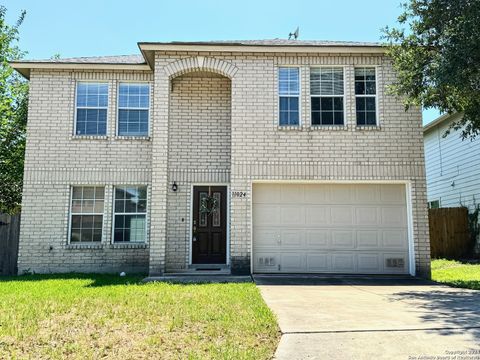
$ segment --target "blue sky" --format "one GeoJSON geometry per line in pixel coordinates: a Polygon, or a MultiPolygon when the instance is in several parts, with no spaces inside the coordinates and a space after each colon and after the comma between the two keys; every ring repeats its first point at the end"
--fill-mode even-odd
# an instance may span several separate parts
{"type": "MultiPolygon", "coordinates": [[[[254,0],[230,1],[224,0],[181,0],[139,0],[135,1],[117,0],[1,0],[0,4],[6,6],[8,22],[13,23],[22,9],[27,11],[26,19],[21,28],[21,47],[28,52],[27,58],[37,59],[48,58],[58,53],[63,57],[138,54],[137,41],[175,41],[286,38],[289,32],[300,26],[300,40],[329,40],[380,41],[380,29],[387,25],[394,25],[400,12],[400,0],[294,0],[289,1],[279,0],[254,0]]],[[[435,111],[425,111],[424,122],[432,121],[439,114],[435,111]]]]}

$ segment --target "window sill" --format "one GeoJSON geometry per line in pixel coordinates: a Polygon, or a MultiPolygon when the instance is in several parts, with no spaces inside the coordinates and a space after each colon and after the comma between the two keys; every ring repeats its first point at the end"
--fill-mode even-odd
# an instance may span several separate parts
{"type": "Polygon", "coordinates": [[[346,131],[348,130],[348,126],[344,125],[312,125],[310,128],[310,130],[315,131],[346,131]]]}
{"type": "Polygon", "coordinates": [[[277,125],[277,130],[284,131],[302,131],[303,129],[303,127],[299,125],[277,125]]]}
{"type": "Polygon", "coordinates": [[[109,246],[112,249],[145,249],[148,247],[146,243],[114,243],[109,246]]]}
{"type": "Polygon", "coordinates": [[[122,135],[113,136],[115,140],[135,140],[146,141],[150,141],[152,137],[148,136],[130,136],[122,135]]]}
{"type": "Polygon", "coordinates": [[[381,126],[377,125],[356,125],[355,128],[355,130],[360,131],[379,131],[381,130],[381,126]]]}
{"type": "Polygon", "coordinates": [[[96,243],[92,244],[88,243],[78,243],[76,244],[67,244],[65,247],[65,249],[70,250],[78,250],[93,249],[91,250],[99,249],[103,249],[104,245],[101,243],[96,243]]]}
{"type": "Polygon", "coordinates": [[[71,135],[70,138],[72,140],[108,140],[108,136],[106,135],[71,135]]]}

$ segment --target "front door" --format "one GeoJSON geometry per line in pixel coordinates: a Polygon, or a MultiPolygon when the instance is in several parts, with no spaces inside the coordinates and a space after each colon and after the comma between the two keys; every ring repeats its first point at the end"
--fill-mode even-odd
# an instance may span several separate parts
{"type": "Polygon", "coordinates": [[[194,186],[193,193],[193,210],[192,239],[192,264],[226,264],[227,220],[227,190],[226,186],[194,186]]]}

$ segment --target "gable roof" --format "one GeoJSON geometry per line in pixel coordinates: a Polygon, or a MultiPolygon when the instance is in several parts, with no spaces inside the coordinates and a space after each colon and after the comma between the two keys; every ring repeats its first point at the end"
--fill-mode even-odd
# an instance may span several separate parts
{"type": "Polygon", "coordinates": [[[153,70],[154,51],[201,51],[218,52],[222,51],[235,52],[265,52],[290,53],[294,52],[325,53],[382,53],[386,50],[381,43],[369,42],[334,41],[306,40],[267,39],[263,40],[230,40],[187,42],[174,41],[170,42],[141,42],[137,43],[142,55],[133,55],[106,56],[92,57],[81,57],[57,59],[11,61],[11,66],[28,79],[31,69],[86,69],[137,70],[153,70]]]}
{"type": "Polygon", "coordinates": [[[460,115],[459,113],[454,113],[448,114],[450,113],[446,113],[441,115],[434,120],[427,124],[423,126],[423,130],[424,134],[430,130],[438,126],[447,122],[460,115]]]}

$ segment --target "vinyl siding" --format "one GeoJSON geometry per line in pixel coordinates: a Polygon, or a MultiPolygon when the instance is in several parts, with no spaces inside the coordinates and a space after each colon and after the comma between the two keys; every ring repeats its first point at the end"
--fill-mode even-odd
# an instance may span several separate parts
{"type": "Polygon", "coordinates": [[[475,202],[480,202],[480,139],[473,140],[467,139],[462,141],[460,131],[453,131],[446,137],[443,136],[451,123],[457,119],[459,115],[453,117],[448,121],[442,123],[427,131],[424,135],[426,167],[427,183],[427,195],[428,201],[440,200],[440,207],[453,207],[464,205],[471,208],[475,202]]]}

